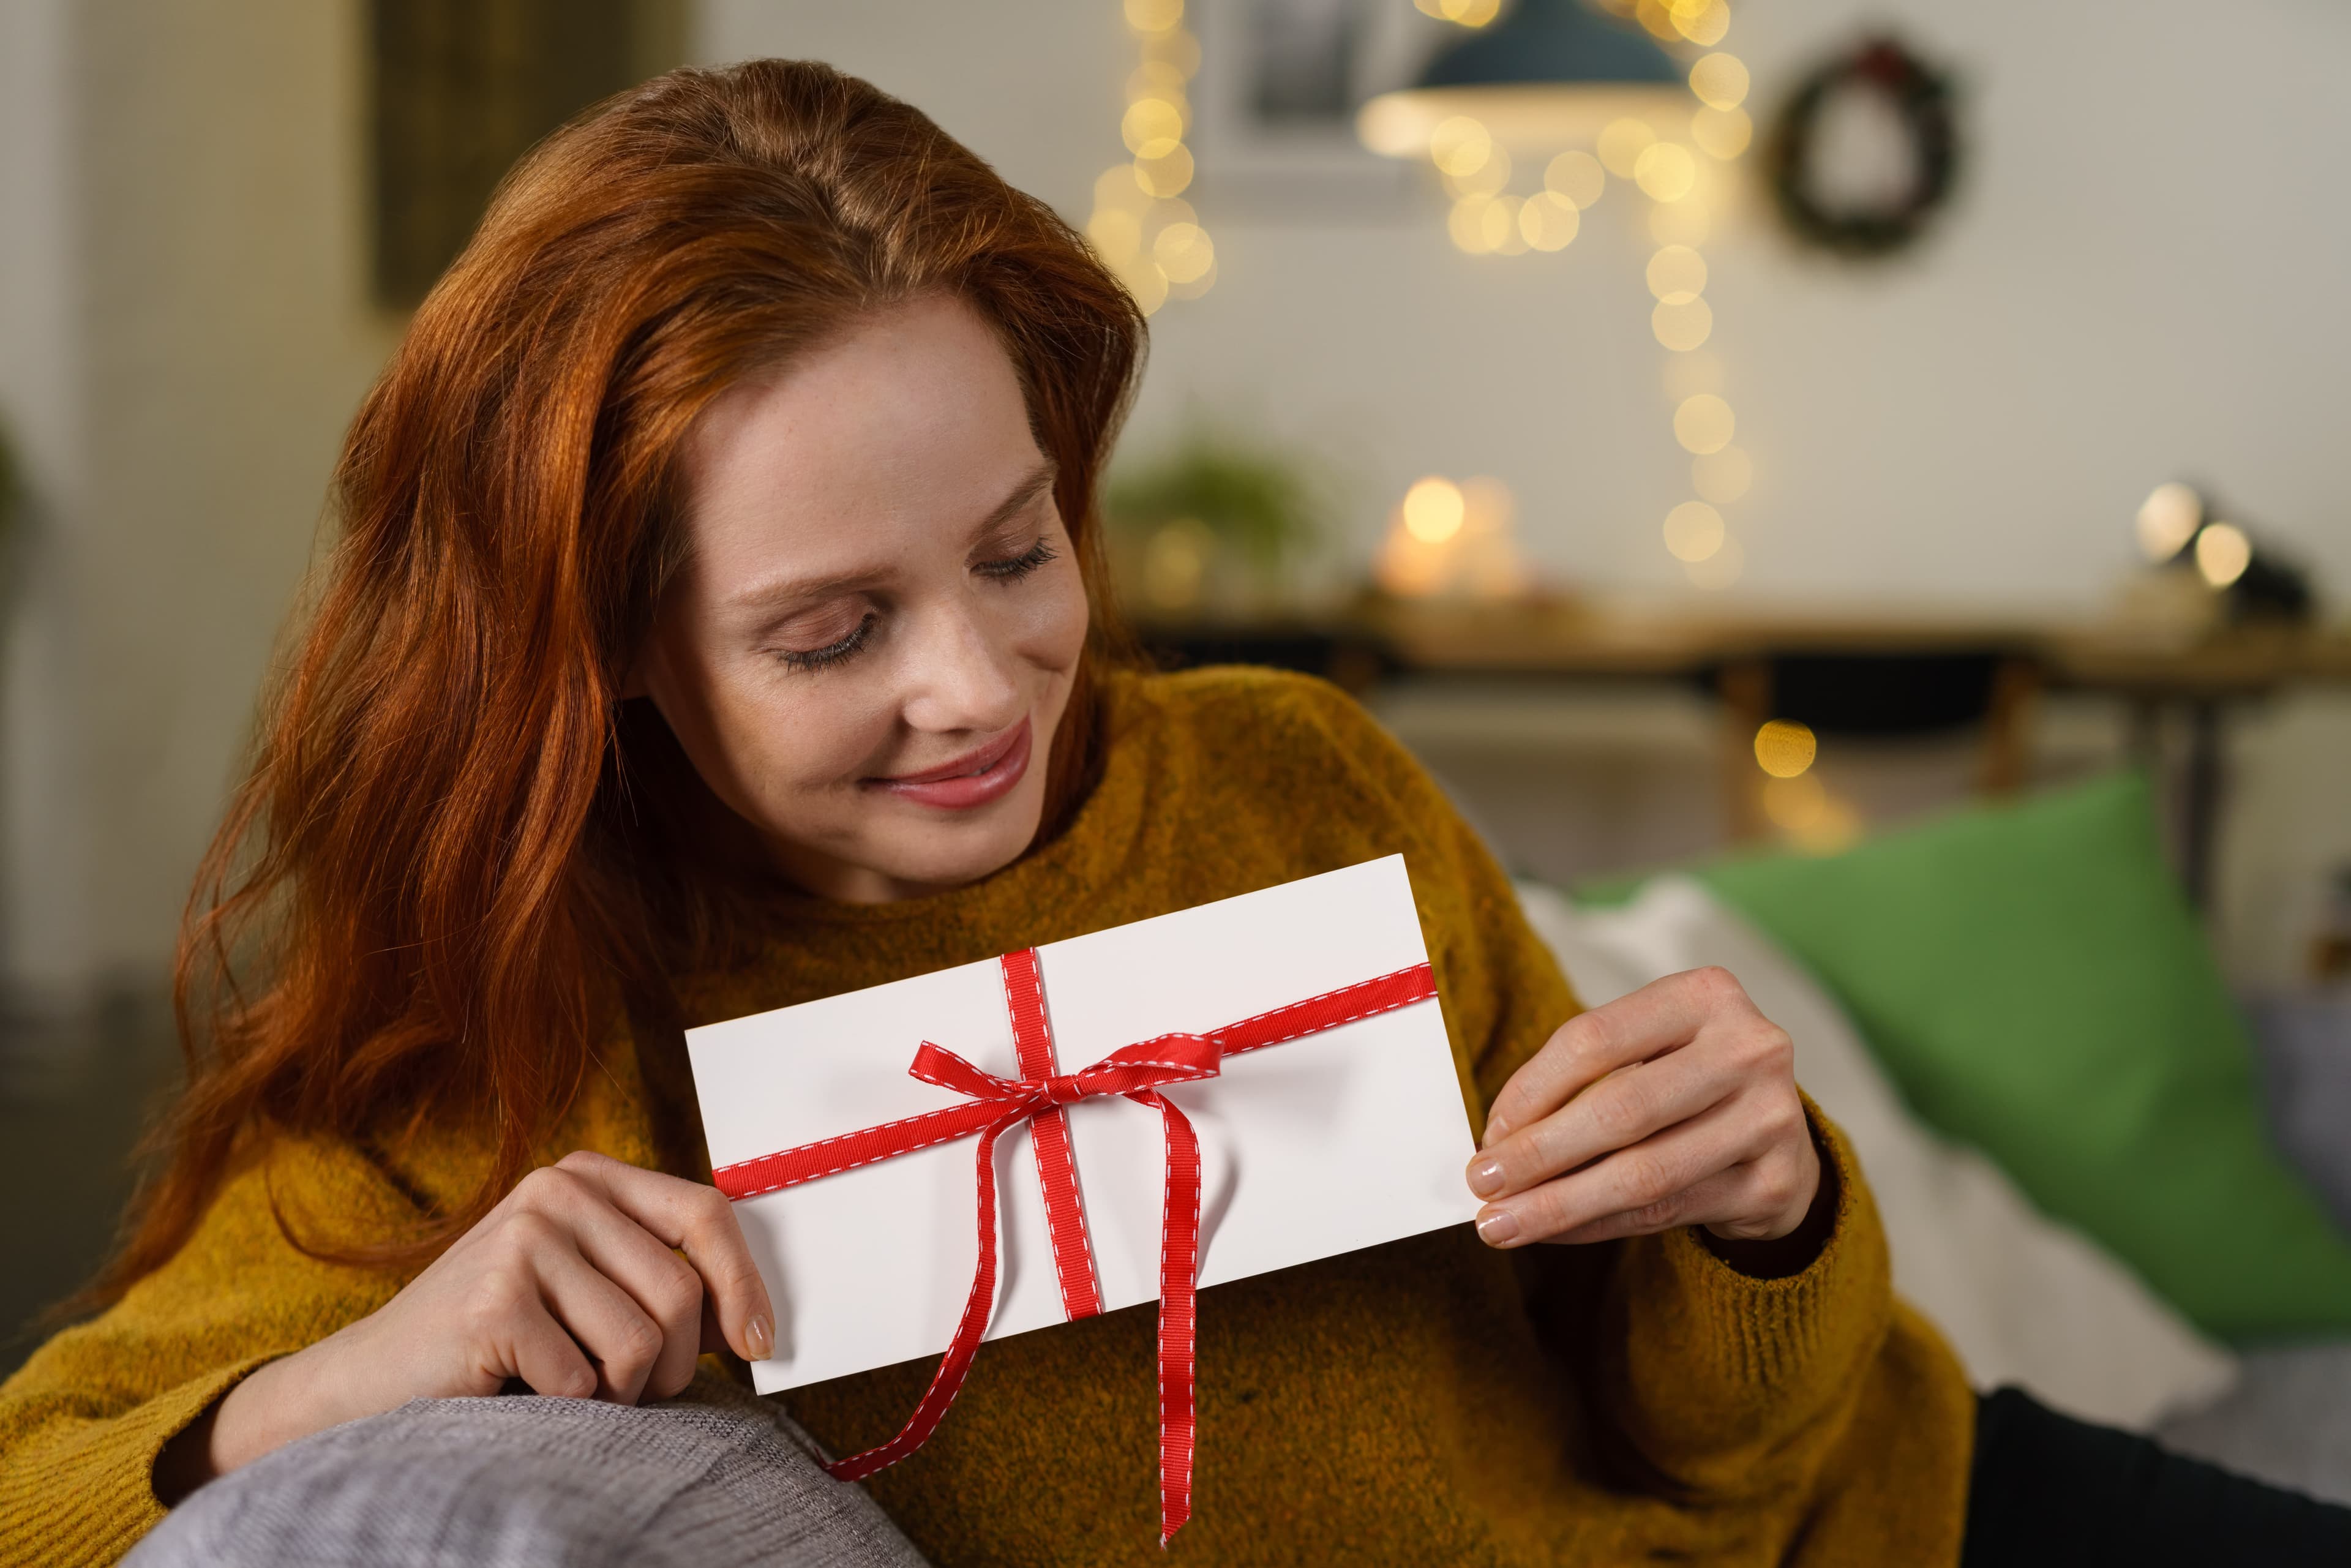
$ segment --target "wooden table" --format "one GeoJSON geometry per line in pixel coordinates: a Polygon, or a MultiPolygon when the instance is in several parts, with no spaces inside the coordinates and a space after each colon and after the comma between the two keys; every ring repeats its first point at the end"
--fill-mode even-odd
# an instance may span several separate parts
{"type": "Polygon", "coordinates": [[[2199,905],[2209,897],[2230,709],[2294,687],[2351,685],[2351,628],[2249,627],[2169,637],[2116,624],[1840,612],[1714,616],[1564,603],[1470,604],[1369,600],[1322,614],[1272,619],[1148,622],[1137,628],[1145,644],[1171,663],[1253,662],[1312,671],[1359,692],[1383,677],[1524,679],[1546,682],[1650,681],[1698,685],[1716,693],[1725,710],[1727,807],[1735,836],[1761,831],[1753,766],[1743,759],[1756,727],[1770,716],[1804,716],[1791,677],[1811,680],[1818,701],[1823,672],[1895,671],[1882,733],[1899,733],[1906,705],[1918,732],[1980,722],[1987,737],[1981,786],[1994,794],[2017,787],[2025,778],[2032,705],[2051,689],[2111,695],[2130,709],[2134,753],[2158,768],[2167,721],[2184,720],[2188,744],[2178,786],[2181,875],[2199,905]]]}

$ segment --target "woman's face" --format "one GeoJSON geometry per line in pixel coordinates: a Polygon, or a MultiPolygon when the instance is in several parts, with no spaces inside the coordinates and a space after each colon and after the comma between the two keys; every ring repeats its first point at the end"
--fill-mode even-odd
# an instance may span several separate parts
{"type": "Polygon", "coordinates": [[[881,903],[967,883],[1008,864],[1031,842],[1041,817],[1047,762],[1089,624],[1084,590],[1012,363],[987,324],[961,300],[934,296],[889,310],[772,377],[731,389],[702,418],[685,449],[687,558],[663,597],[631,686],[652,697],[713,792],[761,832],[783,871],[808,891],[849,902],[881,903]]]}

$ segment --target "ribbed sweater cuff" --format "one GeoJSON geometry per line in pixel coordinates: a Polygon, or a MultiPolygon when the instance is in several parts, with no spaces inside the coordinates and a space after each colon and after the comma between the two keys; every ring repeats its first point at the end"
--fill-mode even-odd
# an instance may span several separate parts
{"type": "Polygon", "coordinates": [[[0,1537],[31,1546],[29,1561],[81,1563],[112,1562],[126,1553],[166,1515],[153,1490],[152,1469],[164,1446],[251,1373],[276,1357],[270,1354],[208,1372],[109,1420],[75,1422],[46,1442],[35,1437],[16,1462],[8,1497],[0,1500],[0,1537]]]}
{"type": "Polygon", "coordinates": [[[1685,1228],[1662,1238],[1667,1266],[1678,1279],[1692,1319],[1683,1343],[1711,1353],[1727,1387],[1769,1388],[1803,1380],[1826,1359],[1851,1355],[1858,1347],[1831,1342],[1883,1328],[1884,1312],[1856,1311],[1859,1297],[1882,1293],[1886,1266],[1866,1186],[1853,1152],[1843,1135],[1807,1096],[1803,1102],[1826,1179],[1835,1182],[1834,1218],[1818,1253],[1799,1271],[1782,1278],[1758,1278],[1742,1272],[1707,1246],[1696,1228],[1685,1228]]]}

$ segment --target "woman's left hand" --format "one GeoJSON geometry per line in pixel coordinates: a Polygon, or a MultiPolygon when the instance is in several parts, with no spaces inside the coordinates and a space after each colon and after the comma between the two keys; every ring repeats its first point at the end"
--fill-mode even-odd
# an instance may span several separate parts
{"type": "Polygon", "coordinates": [[[1476,1222],[1482,1239],[1499,1248],[1538,1241],[1591,1242],[1698,1224],[1724,1240],[1761,1241],[1785,1237],[1803,1221],[1822,1181],[1819,1160],[1793,1078],[1791,1038],[1760,1013],[1733,976],[1718,967],[1673,975],[1569,1020],[1504,1086],[1489,1113],[1484,1146],[1468,1167],[1468,1185],[1486,1203],[1476,1222]]]}

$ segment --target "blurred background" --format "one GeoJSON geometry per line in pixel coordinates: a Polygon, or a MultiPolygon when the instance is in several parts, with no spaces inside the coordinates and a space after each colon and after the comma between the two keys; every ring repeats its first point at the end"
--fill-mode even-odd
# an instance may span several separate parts
{"type": "Polygon", "coordinates": [[[128,1181],[122,1153],[172,1058],[162,998],[176,918],[246,743],[255,695],[321,535],[323,489],[345,421],[512,157],[580,107],[672,65],[774,55],[823,58],[906,99],[1083,230],[1151,313],[1153,358],[1110,488],[1123,591],[1168,662],[1240,657],[1317,671],[1356,689],[1448,784],[1517,873],[1562,888],[1740,850],[1833,858],[1908,823],[2134,767],[2151,780],[2166,865],[2239,998],[2322,998],[2351,956],[2351,467],[2341,431],[2351,350],[2351,204],[2343,202],[2351,11],[2335,0],[0,0],[0,437],[8,457],[0,642],[0,1153],[18,1195],[1,1232],[0,1333],[72,1286],[99,1257],[128,1181]]]}

